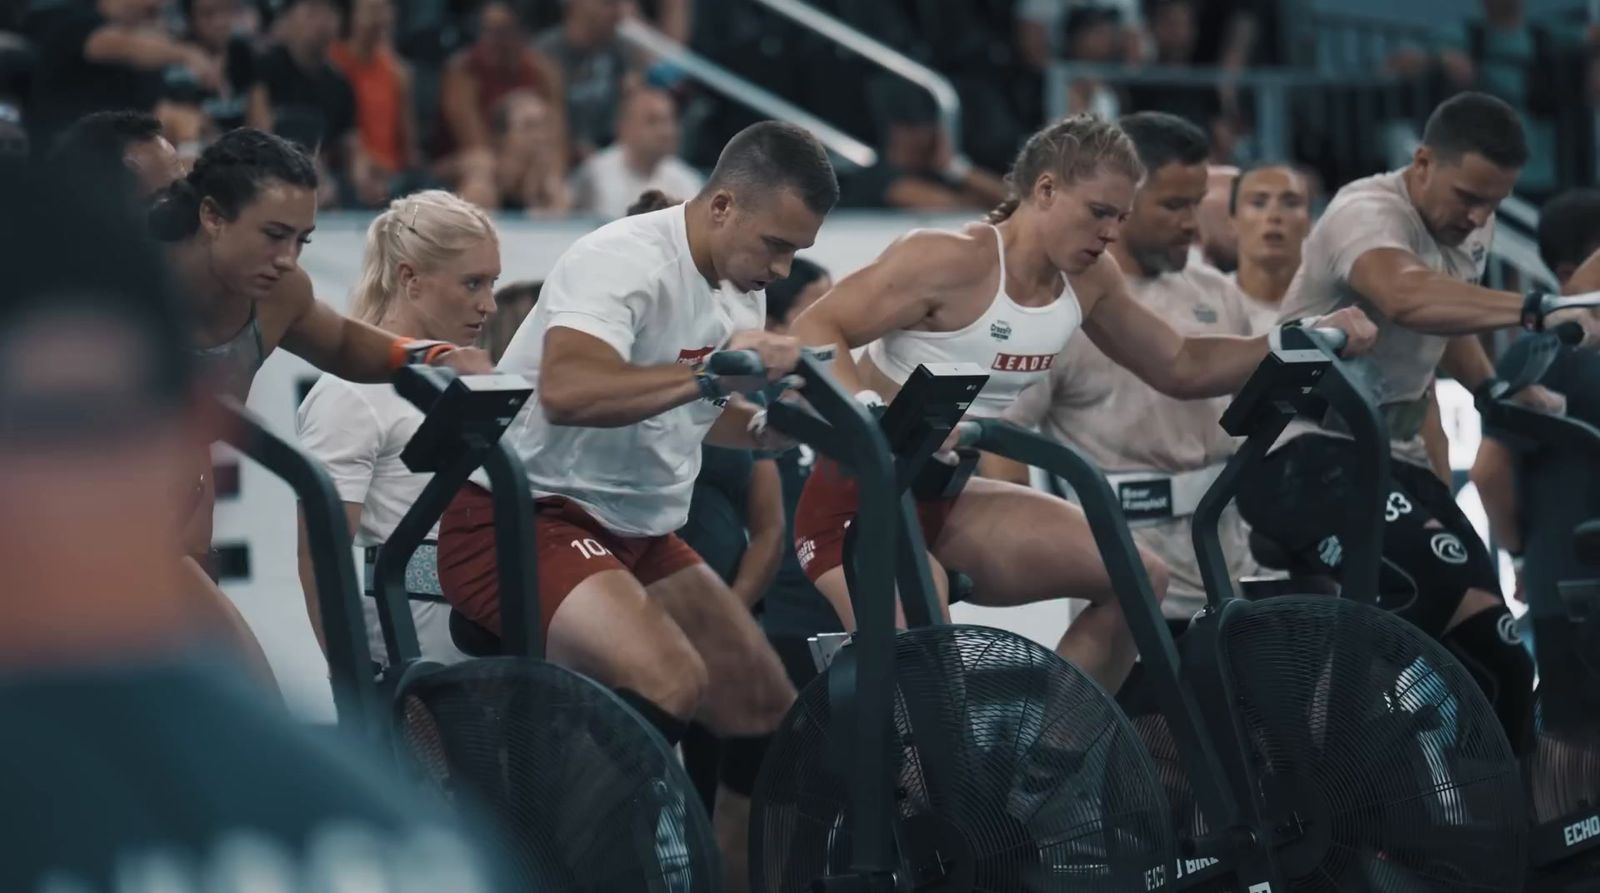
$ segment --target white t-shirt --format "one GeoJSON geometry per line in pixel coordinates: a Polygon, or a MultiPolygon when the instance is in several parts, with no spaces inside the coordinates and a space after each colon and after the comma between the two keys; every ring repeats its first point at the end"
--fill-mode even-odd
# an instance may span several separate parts
{"type": "Polygon", "coordinates": [[[582,164],[573,176],[572,188],[577,210],[590,212],[609,219],[621,218],[642,192],[654,189],[680,201],[687,201],[700,191],[704,181],[696,171],[677,157],[669,157],[660,162],[649,176],[641,176],[626,164],[622,147],[618,144],[595,153],[582,164]]]}
{"type": "MultiPolygon", "coordinates": [[[[1302,263],[1282,302],[1282,319],[1289,320],[1322,315],[1347,306],[1358,306],[1371,317],[1379,333],[1373,350],[1347,363],[1389,417],[1395,456],[1426,465],[1426,453],[1416,429],[1423,411],[1417,404],[1426,398],[1449,337],[1418,332],[1393,322],[1348,283],[1355,262],[1369,251],[1391,247],[1412,253],[1431,269],[1475,285],[1484,274],[1494,230],[1494,217],[1456,246],[1441,245],[1431,234],[1409,196],[1401,170],[1356,180],[1340,189],[1304,244],[1302,263]]],[[[1288,434],[1302,433],[1308,427],[1298,421],[1288,434]]]]}
{"type": "MultiPolygon", "coordinates": [[[[399,456],[425,418],[424,414],[387,384],[355,384],[326,373],[316,381],[297,411],[297,430],[302,447],[325,467],[342,502],[362,505],[359,528],[352,534],[356,547],[376,546],[384,543],[430,481],[432,474],[411,472],[399,456]]],[[[438,537],[436,525],[429,537],[438,537]]]]}
{"type": "MultiPolygon", "coordinates": [[[[760,329],[765,321],[765,292],[742,293],[725,284],[714,289],[697,269],[689,252],[684,205],[617,220],[579,239],[558,259],[544,283],[539,300],[506,349],[499,369],[529,378],[537,393],[545,334],[554,326],[578,330],[607,343],[631,365],[693,364],[723,344],[734,331],[760,329]]],[[[628,536],[659,536],[681,528],[687,517],[693,484],[699,472],[702,440],[723,409],[715,403],[698,400],[629,426],[608,429],[551,425],[536,399],[528,402],[505,436],[526,466],[532,492],[537,496],[557,495],[573,500],[611,530],[628,536]]]]}
{"type": "MultiPolygon", "coordinates": [[[[1024,391],[1001,418],[1038,430],[1051,439],[1073,446],[1108,474],[1175,475],[1226,463],[1238,445],[1218,424],[1232,397],[1182,401],[1162,394],[1105,355],[1083,332],[1078,332],[1058,358],[1047,376],[1024,391]]],[[[1219,271],[1203,262],[1191,261],[1184,270],[1151,277],[1127,276],[1131,296],[1184,335],[1254,335],[1250,299],[1219,271]]],[[[1172,580],[1163,609],[1167,617],[1187,620],[1204,605],[1205,594],[1192,539],[1191,516],[1140,521],[1131,528],[1137,542],[1166,561],[1172,580]]],[[[1233,578],[1258,573],[1247,546],[1247,530],[1233,506],[1227,507],[1220,522],[1219,537],[1233,578]]]]}

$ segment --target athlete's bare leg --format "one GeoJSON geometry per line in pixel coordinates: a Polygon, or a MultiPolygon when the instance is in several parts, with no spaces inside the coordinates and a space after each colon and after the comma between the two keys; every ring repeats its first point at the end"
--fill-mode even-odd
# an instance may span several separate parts
{"type": "MultiPolygon", "coordinates": [[[[663,606],[697,649],[706,667],[708,684],[699,719],[714,733],[723,739],[757,737],[775,732],[797,695],[784,668],[745,604],[704,564],[686,568],[650,585],[650,597],[663,606]]],[[[748,890],[749,797],[719,783],[714,813],[715,832],[723,855],[724,889],[732,893],[748,890]]]]}
{"type": "MultiPolygon", "coordinates": [[[[846,631],[854,632],[856,628],[854,610],[846,583],[844,568],[840,566],[824,572],[814,584],[834,609],[846,631]]],[[[928,557],[930,574],[936,588],[937,602],[943,620],[949,622],[948,593],[948,578],[946,570],[931,553],[928,557]]],[[[904,628],[906,623],[902,604],[896,599],[896,628],[904,628]]]]}
{"type": "MultiPolygon", "coordinates": [[[[1137,653],[1087,521],[1079,508],[1059,498],[1008,482],[974,478],[967,484],[945,524],[934,551],[939,560],[973,578],[973,603],[1003,608],[1065,597],[1086,599],[1091,603],[1074,621],[1058,644],[1056,651],[1115,693],[1131,669],[1137,653]]],[[[1165,597],[1168,570],[1160,559],[1140,549],[1140,555],[1157,599],[1165,597]]]]}
{"type": "Polygon", "coordinates": [[[707,680],[707,669],[691,643],[660,604],[648,596],[644,587],[627,570],[611,569],[594,574],[578,585],[562,602],[551,621],[547,645],[549,661],[582,673],[609,687],[629,689],[676,718],[687,722],[700,707],[707,680]]]}

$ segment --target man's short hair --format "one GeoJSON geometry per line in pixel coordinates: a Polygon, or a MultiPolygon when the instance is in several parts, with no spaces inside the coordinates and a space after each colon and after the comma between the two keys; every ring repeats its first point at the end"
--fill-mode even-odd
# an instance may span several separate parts
{"type": "MultiPolygon", "coordinates": [[[[1243,180],[1252,173],[1273,169],[1285,169],[1289,171],[1304,184],[1306,179],[1304,173],[1292,163],[1284,161],[1261,161],[1250,164],[1233,177],[1231,182],[1228,208],[1230,216],[1236,216],[1238,199],[1243,180]]],[[[1309,200],[1309,184],[1307,184],[1307,197],[1309,200]]]]}
{"type": "Polygon", "coordinates": [[[1204,163],[1210,155],[1210,145],[1205,133],[1196,125],[1181,117],[1165,112],[1148,111],[1126,115],[1119,119],[1118,124],[1134,143],[1140,160],[1146,171],[1151,174],[1169,164],[1194,165],[1204,163]]]}
{"type": "Polygon", "coordinates": [[[1562,193],[1550,201],[1542,208],[1537,229],[1539,251],[1542,261],[1553,272],[1563,265],[1577,266],[1581,264],[1600,247],[1600,189],[1573,189],[1562,193]]]}
{"type": "Polygon", "coordinates": [[[1462,92],[1446,100],[1436,108],[1427,121],[1422,140],[1442,161],[1453,163],[1470,153],[1476,153],[1502,169],[1520,169],[1526,164],[1529,154],[1524,127],[1520,116],[1510,105],[1495,97],[1480,92],[1462,92]]]}
{"type": "Polygon", "coordinates": [[[703,192],[707,194],[722,187],[760,191],[783,187],[793,189],[809,210],[820,215],[829,212],[839,199],[838,182],[825,150],[810,132],[798,126],[783,122],[765,121],[747,127],[731,138],[723,150],[703,192]]]}
{"type": "Polygon", "coordinates": [[[132,110],[97,111],[77,120],[58,137],[51,150],[51,159],[74,165],[93,165],[121,166],[128,149],[139,144],[156,140],[164,134],[162,124],[156,116],[146,112],[132,110]]]}

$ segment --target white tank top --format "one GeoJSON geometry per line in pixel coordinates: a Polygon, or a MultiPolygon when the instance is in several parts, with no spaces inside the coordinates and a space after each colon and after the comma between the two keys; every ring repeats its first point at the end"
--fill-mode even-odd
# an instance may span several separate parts
{"type": "Polygon", "coordinates": [[[994,227],[999,257],[999,287],[987,310],[969,326],[953,331],[895,330],[868,345],[865,351],[875,366],[896,383],[902,385],[919,364],[967,362],[976,364],[988,371],[989,380],[966,414],[972,417],[997,417],[1030,384],[1046,375],[1082,321],[1081,309],[1069,283],[1063,274],[1063,292],[1048,305],[1036,307],[1018,305],[1006,292],[1004,245],[999,229],[994,227]]]}

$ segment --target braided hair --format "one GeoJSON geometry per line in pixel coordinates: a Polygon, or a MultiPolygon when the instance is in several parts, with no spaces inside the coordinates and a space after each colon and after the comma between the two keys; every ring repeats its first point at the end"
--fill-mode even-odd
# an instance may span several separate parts
{"type": "Polygon", "coordinates": [[[187,176],[175,182],[157,199],[147,215],[151,232],[161,242],[176,242],[187,238],[199,231],[201,203],[209,198],[226,219],[235,219],[241,210],[255,199],[265,183],[274,181],[315,190],[319,183],[312,159],[297,146],[276,135],[251,128],[241,128],[225,133],[202,153],[187,176]]]}
{"type": "Polygon", "coordinates": [[[1133,143],[1117,124],[1090,114],[1076,114],[1059,120],[1039,130],[1025,141],[1005,179],[1009,189],[1009,197],[987,215],[989,223],[999,223],[1009,218],[1031,192],[1039,176],[1051,171],[1068,183],[1090,177],[1103,168],[1125,174],[1137,182],[1145,173],[1133,143]]]}

